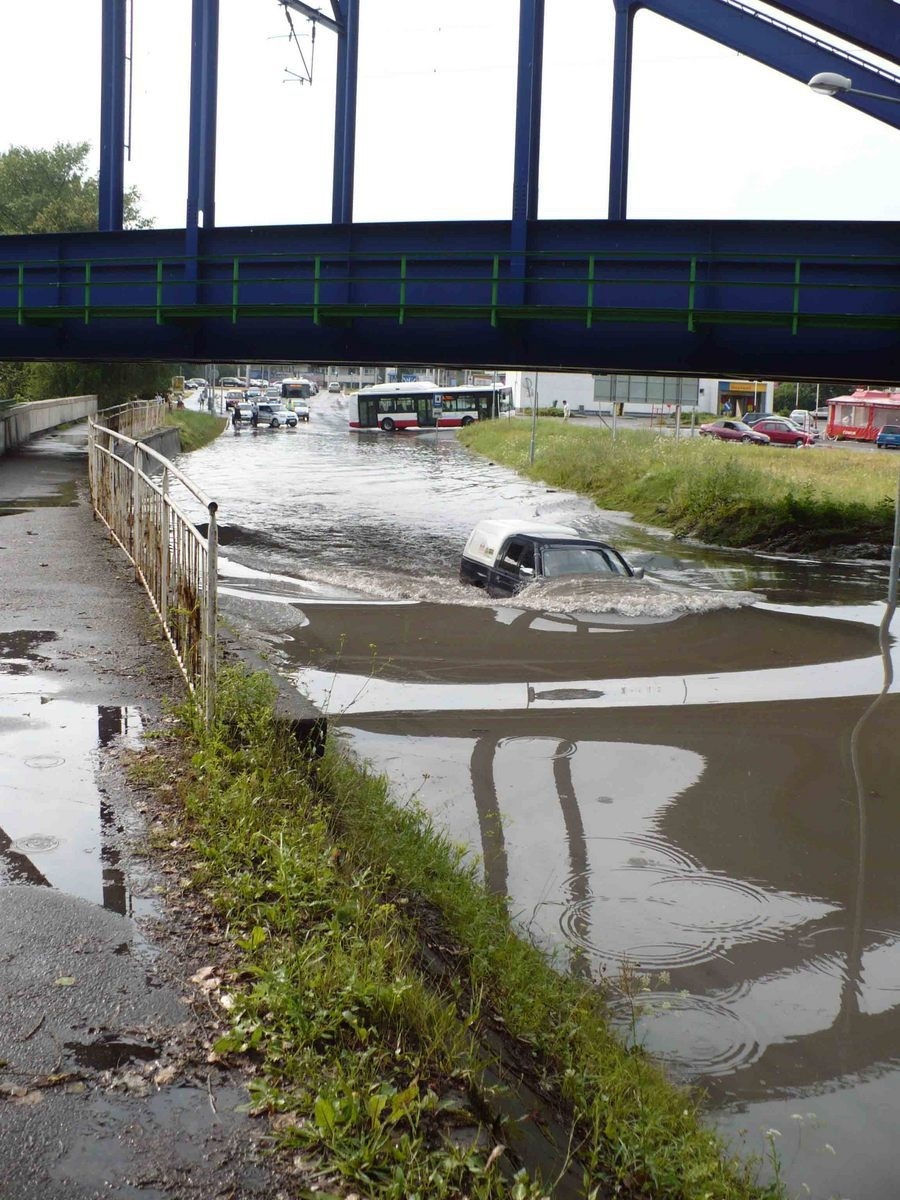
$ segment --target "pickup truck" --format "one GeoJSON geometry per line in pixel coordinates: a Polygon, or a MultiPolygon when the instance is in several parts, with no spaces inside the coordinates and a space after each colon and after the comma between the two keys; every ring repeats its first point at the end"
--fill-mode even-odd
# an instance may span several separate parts
{"type": "Polygon", "coordinates": [[[512,595],[531,582],[568,576],[596,575],[600,577],[643,578],[643,568],[633,568],[615,548],[605,543],[582,537],[570,527],[530,522],[514,522],[503,520],[485,520],[476,525],[466,542],[461,561],[459,575],[461,582],[484,588],[489,595],[496,597],[512,595]]]}

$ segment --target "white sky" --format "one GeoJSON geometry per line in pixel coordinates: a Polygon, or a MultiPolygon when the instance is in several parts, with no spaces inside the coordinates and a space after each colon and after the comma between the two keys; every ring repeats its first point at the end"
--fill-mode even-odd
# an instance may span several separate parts
{"type": "MultiPolygon", "coordinates": [[[[689,218],[898,219],[898,132],[732,52],[643,11],[636,19],[628,216],[689,218]]],[[[511,208],[518,0],[361,0],[355,219],[362,220],[508,218],[511,208]]],[[[330,221],[335,37],[321,26],[317,34],[313,86],[286,80],[285,68],[300,69],[297,49],[284,38],[288,24],[277,0],[221,0],[217,223],[223,225],[330,221]]],[[[606,216],[613,0],[547,0],[540,206],[541,217],[600,218],[606,216]]],[[[100,0],[4,0],[0,24],[5,52],[0,84],[1,147],[99,139],[100,0]]],[[[135,0],[133,153],[125,178],[140,189],[145,210],[159,227],[184,225],[189,96],[190,0],[135,0]]],[[[310,25],[295,13],[294,24],[308,50],[310,25]]]]}

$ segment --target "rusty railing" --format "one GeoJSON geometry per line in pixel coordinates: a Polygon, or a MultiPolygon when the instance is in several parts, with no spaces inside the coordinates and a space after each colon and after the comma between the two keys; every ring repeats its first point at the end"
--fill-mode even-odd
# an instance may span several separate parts
{"type": "Polygon", "coordinates": [[[217,505],[168,460],[145,443],[91,420],[89,444],[89,477],[93,509],[134,565],[136,578],[145,587],[191,693],[201,695],[207,720],[211,720],[215,699],[217,651],[217,505]],[[201,503],[208,511],[208,531],[205,537],[170,489],[173,483],[201,503]]]}
{"type": "Polygon", "coordinates": [[[98,414],[98,418],[106,428],[133,438],[138,438],[163,426],[167,405],[166,400],[161,397],[154,400],[143,400],[124,403],[104,410],[98,414]]]}

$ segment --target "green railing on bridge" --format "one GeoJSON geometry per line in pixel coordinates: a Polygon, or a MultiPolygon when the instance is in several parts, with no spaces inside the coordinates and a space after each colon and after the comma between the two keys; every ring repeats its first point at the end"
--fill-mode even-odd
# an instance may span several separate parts
{"type": "Polygon", "coordinates": [[[151,321],[159,325],[213,318],[234,323],[257,319],[308,320],[317,325],[373,318],[404,324],[415,319],[505,323],[535,321],[575,322],[587,327],[607,322],[680,324],[689,331],[712,325],[777,326],[797,333],[804,328],[900,329],[900,257],[659,252],[528,251],[513,255],[508,248],[500,252],[379,251],[149,257],[57,258],[0,261],[0,319],[21,325],[120,319],[151,321]]]}

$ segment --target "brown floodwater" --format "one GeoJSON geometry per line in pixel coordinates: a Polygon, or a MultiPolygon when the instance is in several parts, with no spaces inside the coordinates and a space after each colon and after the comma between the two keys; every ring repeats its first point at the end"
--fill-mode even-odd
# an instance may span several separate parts
{"type": "Polygon", "coordinates": [[[505,896],[519,924],[569,971],[606,982],[622,1037],[653,1050],[676,1076],[706,1088],[711,1118],[741,1153],[763,1155],[775,1144],[791,1194],[881,1200],[899,1188],[893,1114],[900,1100],[900,896],[894,852],[900,840],[900,702],[893,689],[893,639],[882,623],[885,563],[788,559],[685,544],[467,454],[450,435],[349,435],[340,401],[317,396],[308,428],[225,435],[184,462],[192,477],[221,502],[223,603],[230,617],[267,641],[273,660],[330,713],[350,749],[389,777],[397,802],[419,804],[481,864],[488,887],[505,896]],[[462,543],[475,521],[495,514],[561,521],[614,541],[648,576],[624,585],[537,590],[500,604],[457,582],[462,543]]]}

